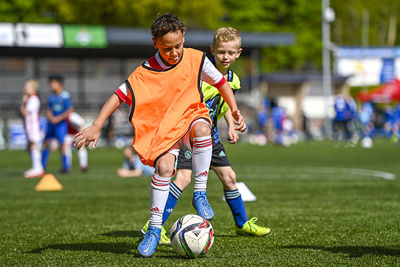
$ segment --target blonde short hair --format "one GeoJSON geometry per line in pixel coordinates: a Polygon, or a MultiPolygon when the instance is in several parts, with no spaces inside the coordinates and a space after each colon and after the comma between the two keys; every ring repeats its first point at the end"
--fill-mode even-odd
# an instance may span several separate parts
{"type": "Polygon", "coordinates": [[[241,47],[241,37],[239,31],[232,27],[222,27],[224,28],[220,28],[215,32],[213,41],[213,45],[214,47],[220,42],[226,42],[236,40],[238,41],[239,47],[241,47]]]}
{"type": "Polygon", "coordinates": [[[25,83],[25,85],[30,86],[36,91],[34,92],[37,92],[39,88],[39,82],[35,79],[28,79],[25,83]]]}

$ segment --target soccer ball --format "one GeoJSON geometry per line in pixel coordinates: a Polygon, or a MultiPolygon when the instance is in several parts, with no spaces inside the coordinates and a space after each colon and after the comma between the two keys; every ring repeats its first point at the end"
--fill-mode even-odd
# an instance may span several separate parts
{"type": "Polygon", "coordinates": [[[373,144],[373,142],[371,138],[370,137],[366,137],[362,139],[361,142],[361,147],[366,148],[372,148],[373,144]]]}
{"type": "Polygon", "coordinates": [[[180,255],[189,257],[193,258],[205,255],[209,250],[213,244],[214,240],[214,231],[212,225],[208,221],[197,215],[190,214],[180,217],[174,224],[171,229],[170,233],[170,237],[172,246],[180,255]]]}

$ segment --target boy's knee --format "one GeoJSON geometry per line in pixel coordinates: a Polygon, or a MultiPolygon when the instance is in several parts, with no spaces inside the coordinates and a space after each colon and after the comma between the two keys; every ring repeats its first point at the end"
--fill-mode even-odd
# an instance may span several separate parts
{"type": "Polygon", "coordinates": [[[211,132],[210,125],[202,121],[195,124],[192,129],[192,135],[195,137],[199,137],[211,135],[211,132]]]}
{"type": "Polygon", "coordinates": [[[155,169],[156,173],[162,177],[172,177],[174,174],[174,170],[175,172],[174,166],[170,164],[167,163],[169,162],[161,161],[159,163],[158,161],[155,169]]]}
{"type": "Polygon", "coordinates": [[[34,142],[32,142],[32,144],[31,142],[29,146],[31,150],[38,149],[40,148],[39,144],[34,142]]]}

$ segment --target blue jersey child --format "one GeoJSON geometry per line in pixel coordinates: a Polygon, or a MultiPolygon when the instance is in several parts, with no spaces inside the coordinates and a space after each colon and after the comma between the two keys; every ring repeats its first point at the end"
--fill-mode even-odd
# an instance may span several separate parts
{"type": "Polygon", "coordinates": [[[70,169],[66,153],[65,137],[67,134],[68,129],[68,125],[66,119],[73,110],[71,102],[69,93],[63,90],[63,77],[58,75],[53,75],[48,78],[49,86],[52,92],[48,99],[48,102],[46,114],[48,120],[47,125],[47,130],[44,142],[44,149],[42,153],[42,163],[44,168],[46,168],[49,155],[50,155],[50,140],[56,138],[61,148],[62,172],[67,173],[70,169]]]}
{"type": "Polygon", "coordinates": [[[337,95],[334,102],[335,117],[334,118],[334,136],[336,140],[338,140],[344,137],[346,140],[350,141],[352,134],[349,125],[354,115],[354,104],[350,103],[349,102],[343,95],[337,95]]]}

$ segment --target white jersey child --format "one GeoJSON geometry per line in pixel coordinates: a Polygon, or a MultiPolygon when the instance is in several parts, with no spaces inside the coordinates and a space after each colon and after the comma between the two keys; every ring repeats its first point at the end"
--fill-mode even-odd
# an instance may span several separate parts
{"type": "Polygon", "coordinates": [[[41,142],[40,121],[39,115],[40,107],[40,101],[37,95],[33,95],[28,98],[26,105],[26,109],[25,124],[26,130],[28,137],[29,142],[32,143],[39,143],[41,142]]]}
{"type": "Polygon", "coordinates": [[[25,85],[25,92],[24,101],[21,107],[21,111],[24,116],[25,127],[29,143],[30,154],[32,163],[32,168],[25,172],[24,175],[27,178],[34,178],[43,176],[44,170],[41,161],[41,155],[40,146],[42,139],[40,128],[39,116],[40,108],[40,102],[39,98],[36,94],[37,89],[36,82],[32,80],[28,80],[25,85]]]}

